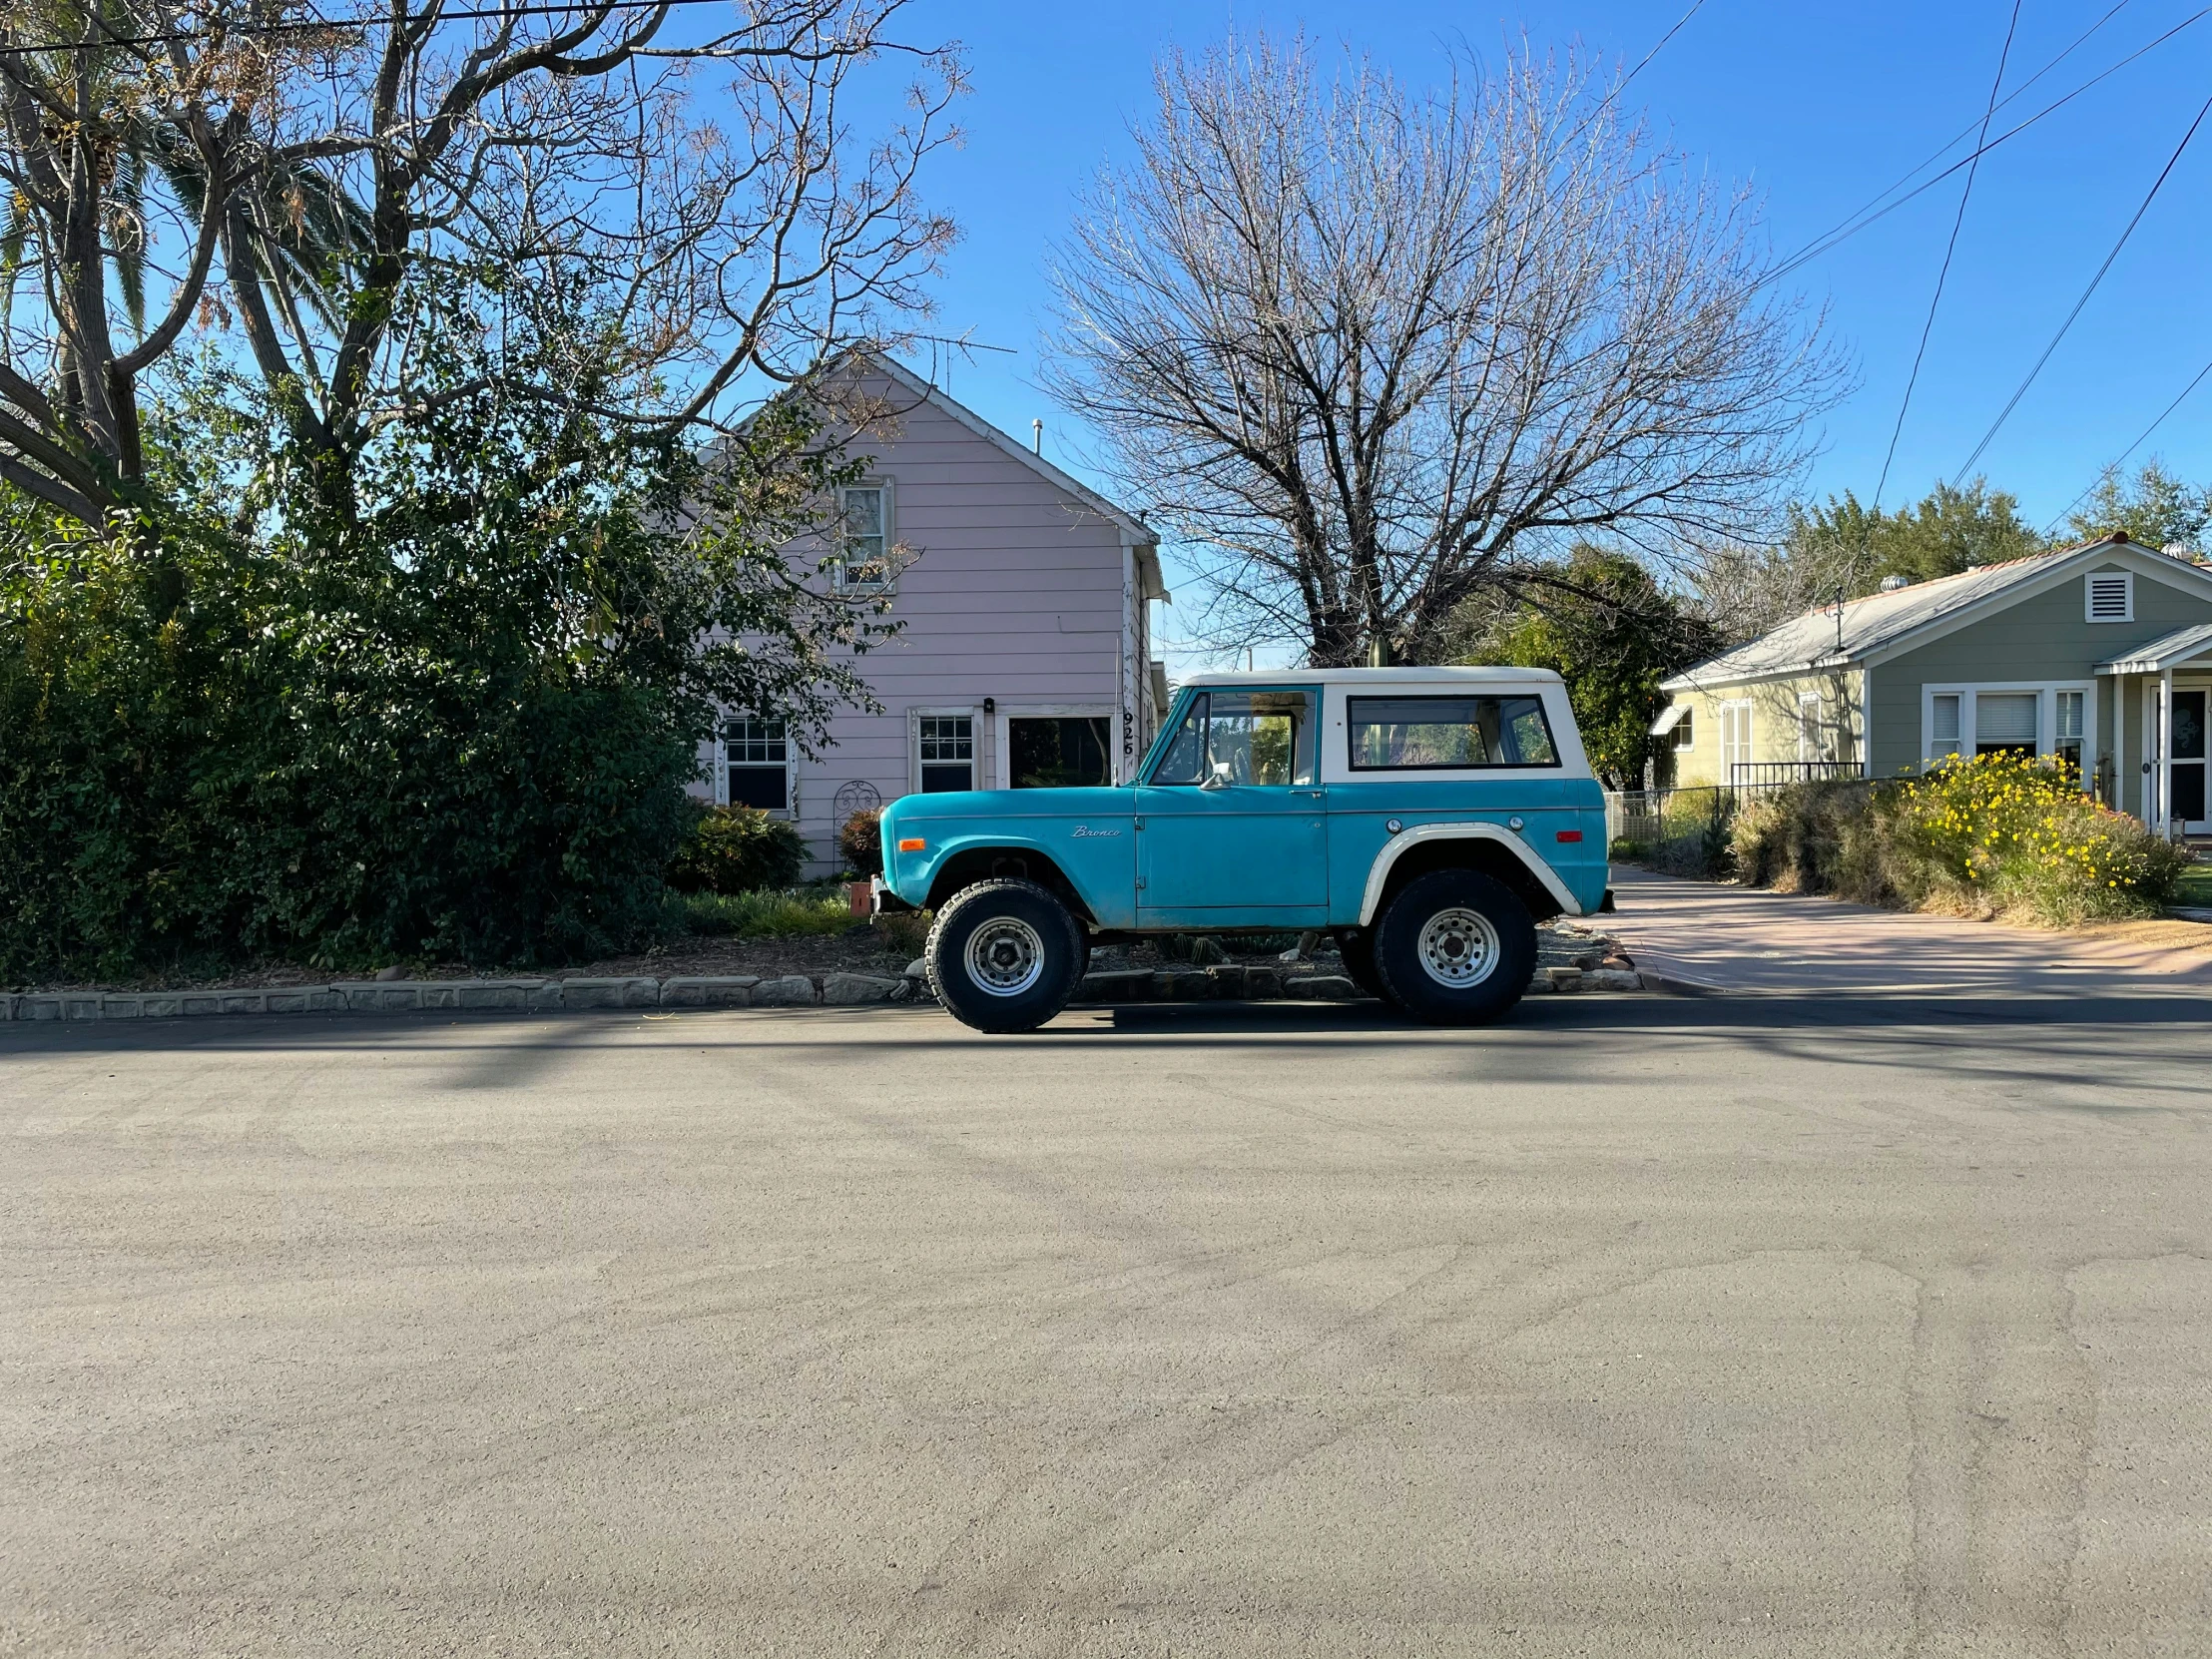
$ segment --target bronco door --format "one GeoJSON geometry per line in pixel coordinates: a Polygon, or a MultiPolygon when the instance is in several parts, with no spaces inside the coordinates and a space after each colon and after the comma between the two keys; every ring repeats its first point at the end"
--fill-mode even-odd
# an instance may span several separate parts
{"type": "Polygon", "coordinates": [[[1327,801],[1316,771],[1318,695],[1309,689],[1203,688],[1194,695],[1150,779],[1138,792],[1138,926],[1148,928],[1313,927],[1326,921],[1328,895],[1327,801]]]}

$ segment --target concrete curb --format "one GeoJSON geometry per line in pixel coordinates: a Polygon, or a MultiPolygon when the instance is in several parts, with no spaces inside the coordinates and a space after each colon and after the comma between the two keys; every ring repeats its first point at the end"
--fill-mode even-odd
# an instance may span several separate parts
{"type": "MultiPolygon", "coordinates": [[[[763,1008],[907,1004],[932,1000],[920,978],[832,972],[819,976],[727,976],[520,978],[447,981],[344,981],[313,985],[196,991],[0,993],[0,1022],[62,1022],[280,1014],[451,1011],[537,1012],[669,1008],[763,1008]]],[[[1091,1006],[1184,1001],[1358,1001],[1365,994],[1347,977],[1324,974],[1287,976],[1275,967],[1230,964],[1206,968],[1107,970],[1087,975],[1070,1005],[1091,1006]]],[[[1531,994],[1587,993],[1644,989],[1703,995],[1718,989],[1631,971],[1552,968],[1539,971],[1528,988],[1531,994]]]]}

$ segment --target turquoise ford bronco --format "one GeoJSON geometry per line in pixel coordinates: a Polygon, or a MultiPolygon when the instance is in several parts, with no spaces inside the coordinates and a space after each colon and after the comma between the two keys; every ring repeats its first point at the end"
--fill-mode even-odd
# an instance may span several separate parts
{"type": "Polygon", "coordinates": [[[1092,945],[1150,934],[1330,931],[1350,973],[1368,991],[1425,1022],[1468,1023],[1499,1018],[1519,1000],[1534,969],[1536,919],[1599,910],[1608,889],[1604,810],[1559,678],[1548,671],[1499,668],[1423,668],[1201,675],[1183,687],[1131,786],[906,795],[884,810],[878,907],[935,910],[923,960],[937,998],[962,1021],[989,1032],[1029,1031],[1054,1017],[1081,983],[1092,945]]]}

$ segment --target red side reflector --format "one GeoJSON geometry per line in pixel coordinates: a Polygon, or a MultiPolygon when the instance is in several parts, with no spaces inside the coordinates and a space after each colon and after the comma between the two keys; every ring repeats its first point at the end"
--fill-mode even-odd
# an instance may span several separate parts
{"type": "Polygon", "coordinates": [[[1559,842],[1580,842],[1583,838],[1583,833],[1580,830],[1558,830],[1554,838],[1559,842]]]}
{"type": "Polygon", "coordinates": [[[910,852],[924,850],[926,845],[925,838],[901,838],[896,845],[900,852],[910,852]]]}

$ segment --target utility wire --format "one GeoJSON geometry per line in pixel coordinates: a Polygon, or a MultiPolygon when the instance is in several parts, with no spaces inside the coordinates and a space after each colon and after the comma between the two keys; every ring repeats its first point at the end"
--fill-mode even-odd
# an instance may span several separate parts
{"type": "Polygon", "coordinates": [[[2118,257],[2209,113],[2212,114],[2212,98],[2207,98],[2136,211],[2043,351],[1951,481],[1954,487],[1969,473],[2045,365],[2118,257]]]}
{"type": "Polygon", "coordinates": [[[2043,533],[2046,537],[2095,489],[2105,476],[2117,470],[2164,422],[2212,372],[2212,360],[2208,360],[2182,390],[2138,436],[2062,509],[2045,525],[2043,533]]]}
{"type": "MultiPolygon", "coordinates": [[[[106,34],[94,41],[64,41],[0,46],[0,54],[21,55],[71,51],[100,51],[114,48],[212,41],[219,38],[262,36],[374,27],[390,23],[389,17],[325,19],[318,15],[313,19],[226,25],[221,29],[178,30],[138,36],[106,34]]],[[[594,11],[621,12],[706,4],[728,4],[730,0],[575,0],[568,4],[525,3],[438,11],[431,21],[501,20],[530,15],[571,14],[594,11]]],[[[418,24],[423,19],[418,15],[401,21],[418,24]]]]}
{"type": "Polygon", "coordinates": [[[1875,211],[1873,203],[1828,233],[1801,248],[1761,279],[1767,282],[1775,281],[1834,249],[1976,160],[2036,124],[2167,41],[2212,14],[2212,6],[2207,6],[2116,62],[1904,195],[1875,211]]]}
{"type": "Polygon", "coordinates": [[[1879,513],[1881,500],[1925,356],[1977,173],[1981,147],[1986,141],[1988,126],[1995,112],[2002,82],[2021,7],[2021,0],[2014,0],[1980,129],[1938,275],[1873,500],[1874,510],[1879,513]]]}

